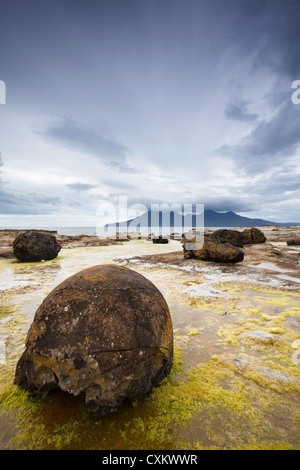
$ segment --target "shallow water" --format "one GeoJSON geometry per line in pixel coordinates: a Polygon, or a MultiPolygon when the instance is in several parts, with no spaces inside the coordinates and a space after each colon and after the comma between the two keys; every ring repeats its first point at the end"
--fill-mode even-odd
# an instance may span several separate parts
{"type": "Polygon", "coordinates": [[[155,245],[142,239],[120,245],[64,249],[56,260],[38,263],[21,263],[11,260],[0,260],[0,274],[2,305],[0,320],[0,368],[1,379],[0,448],[33,449],[178,449],[294,448],[299,448],[299,365],[292,363],[293,345],[299,337],[300,292],[297,283],[278,279],[279,275],[247,266],[230,266],[188,261],[181,266],[143,261],[136,258],[144,254],[166,253],[181,250],[180,242],[172,241],[165,245],[155,245]],[[116,261],[144,275],[160,289],[168,303],[174,327],[175,359],[171,375],[157,388],[138,404],[125,403],[119,411],[97,422],[84,405],[84,397],[74,397],[59,390],[42,399],[32,397],[13,385],[15,366],[24,348],[26,333],[33,319],[36,309],[48,293],[67,277],[87,267],[116,261]],[[275,340],[271,345],[252,338],[249,332],[257,330],[270,333],[275,340]]]}
{"type": "Polygon", "coordinates": [[[281,272],[289,272],[289,270],[284,269],[277,266],[274,263],[264,262],[257,265],[249,265],[250,267],[261,268],[259,269],[264,269],[281,272]]]}

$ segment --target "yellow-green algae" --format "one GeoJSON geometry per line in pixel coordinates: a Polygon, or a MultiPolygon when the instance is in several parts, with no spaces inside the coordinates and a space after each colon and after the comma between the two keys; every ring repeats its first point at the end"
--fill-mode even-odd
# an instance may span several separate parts
{"type": "Polygon", "coordinates": [[[176,348],[172,373],[137,406],[125,406],[115,414],[97,422],[86,409],[83,402],[64,394],[53,394],[43,399],[35,398],[12,384],[12,371],[6,370],[6,386],[1,390],[2,416],[8,415],[14,424],[15,430],[13,436],[6,442],[5,435],[1,437],[5,444],[4,448],[33,449],[66,449],[70,448],[101,449],[155,449],[213,448],[223,449],[246,448],[295,448],[297,444],[297,406],[288,395],[281,399],[280,406],[289,408],[286,427],[274,426],[266,418],[266,414],[278,413],[278,395],[271,390],[262,388],[255,382],[239,376],[216,356],[206,363],[185,372],[180,353],[176,348]],[[73,405],[66,410],[65,400],[71,401],[73,405]],[[200,426],[202,437],[200,445],[199,434],[200,426]],[[253,443],[254,436],[257,444],[253,443]]]}
{"type": "Polygon", "coordinates": [[[5,269],[9,268],[17,272],[19,271],[32,269],[32,268],[36,270],[37,269],[44,268],[48,266],[59,264],[63,259],[67,258],[67,254],[63,255],[59,255],[55,258],[51,260],[40,261],[30,262],[21,261],[14,258],[2,259],[1,260],[0,267],[0,271],[4,271],[5,269]]]}
{"type": "MultiPolygon", "coordinates": [[[[86,408],[82,397],[76,398],[59,391],[42,399],[33,397],[13,384],[15,365],[23,347],[25,334],[21,329],[16,332],[19,322],[18,311],[12,313],[6,327],[14,330],[7,364],[1,367],[1,381],[0,390],[1,410],[0,414],[1,448],[6,449],[223,449],[299,449],[299,411],[297,390],[294,386],[278,390],[270,385],[253,367],[243,372],[223,354],[212,356],[206,363],[202,363],[191,369],[187,368],[175,337],[174,366],[170,375],[140,403],[126,404],[116,413],[97,421],[86,408]]],[[[222,319],[229,318],[230,322],[221,327],[216,324],[220,342],[224,340],[229,353],[242,358],[240,346],[244,348],[253,364],[288,373],[293,380],[299,377],[299,367],[292,363],[293,342],[299,338],[295,331],[286,324],[288,320],[299,315],[300,308],[294,301],[300,294],[253,287],[254,294],[265,294],[259,299],[248,299],[244,292],[249,286],[234,284],[228,290],[234,296],[228,299],[206,301],[197,300],[194,305],[200,313],[209,307],[211,314],[222,319]],[[272,332],[281,338],[271,345],[246,343],[242,338],[243,333],[257,329],[272,332]],[[237,344],[226,340],[231,334],[237,344]],[[274,308],[280,308],[280,312],[274,313],[274,308]],[[258,300],[259,308],[253,304],[258,300]],[[279,300],[274,306],[274,298],[279,300]]],[[[175,278],[164,278],[168,299],[173,298],[183,307],[190,302],[188,298],[180,295],[171,287],[175,278]]],[[[199,332],[190,342],[201,340],[202,327],[199,332]]],[[[184,347],[188,353],[189,344],[184,347]]]]}
{"type": "Polygon", "coordinates": [[[199,334],[200,332],[198,328],[193,328],[195,329],[191,329],[188,331],[188,335],[190,336],[194,336],[199,334]]]}

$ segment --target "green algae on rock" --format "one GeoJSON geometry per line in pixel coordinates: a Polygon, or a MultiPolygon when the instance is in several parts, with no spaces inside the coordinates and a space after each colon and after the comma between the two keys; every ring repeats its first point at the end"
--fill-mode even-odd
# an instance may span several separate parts
{"type": "Polygon", "coordinates": [[[101,265],[83,270],[67,279],[54,289],[46,298],[37,311],[27,336],[26,348],[17,365],[15,383],[34,394],[41,396],[57,388],[68,392],[76,396],[83,393],[88,407],[99,417],[117,409],[127,399],[133,402],[141,399],[171,371],[173,352],[173,336],[172,323],[168,307],[164,298],[158,289],[148,280],[138,273],[118,265],[101,265]]]}

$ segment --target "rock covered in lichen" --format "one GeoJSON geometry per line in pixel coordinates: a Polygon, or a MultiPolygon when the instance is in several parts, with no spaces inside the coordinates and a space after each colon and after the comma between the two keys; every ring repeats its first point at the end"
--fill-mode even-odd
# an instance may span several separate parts
{"type": "Polygon", "coordinates": [[[244,254],[243,250],[228,243],[220,244],[222,243],[216,243],[209,240],[205,239],[201,248],[192,250],[185,248],[188,246],[185,242],[183,246],[184,254],[185,259],[191,259],[193,258],[201,260],[218,262],[233,263],[241,262],[244,258],[244,254]]]}
{"type": "Polygon", "coordinates": [[[163,379],[171,371],[173,356],[173,329],[169,310],[164,298],[158,289],[148,280],[136,272],[121,266],[111,265],[103,265],[85,269],[65,280],[50,293],[38,309],[26,339],[26,348],[17,365],[14,383],[39,396],[49,393],[53,389],[59,388],[74,395],[84,394],[87,406],[94,412],[96,418],[115,410],[127,399],[133,402],[139,400],[163,379]]]}
{"type": "Polygon", "coordinates": [[[16,237],[13,243],[13,252],[15,257],[20,260],[28,262],[32,261],[36,261],[49,260],[56,258],[61,248],[60,244],[57,241],[55,236],[48,234],[40,232],[34,231],[27,231],[29,232],[22,233],[16,237]]]}

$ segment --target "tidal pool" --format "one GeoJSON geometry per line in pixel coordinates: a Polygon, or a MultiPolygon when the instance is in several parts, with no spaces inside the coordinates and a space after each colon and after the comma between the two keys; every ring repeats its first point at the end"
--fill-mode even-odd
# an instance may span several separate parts
{"type": "Polygon", "coordinates": [[[291,282],[273,283],[269,271],[266,276],[254,267],[214,265],[207,262],[186,262],[182,265],[144,261],[139,257],[143,255],[168,253],[181,250],[180,242],[172,241],[165,245],[155,245],[142,239],[119,245],[63,249],[56,260],[38,263],[23,263],[7,259],[0,259],[1,304],[0,317],[0,401],[0,449],[175,449],[300,449],[299,422],[299,402],[300,380],[299,364],[294,363],[295,345],[299,339],[300,292],[298,284],[291,282]],[[26,334],[37,308],[47,294],[58,284],[71,275],[89,266],[113,262],[122,263],[147,277],[161,290],[170,308],[174,330],[175,358],[171,374],[140,403],[127,403],[117,412],[97,421],[85,406],[83,396],[75,397],[57,390],[45,398],[35,398],[13,384],[16,363],[24,349],[26,334]]]}

